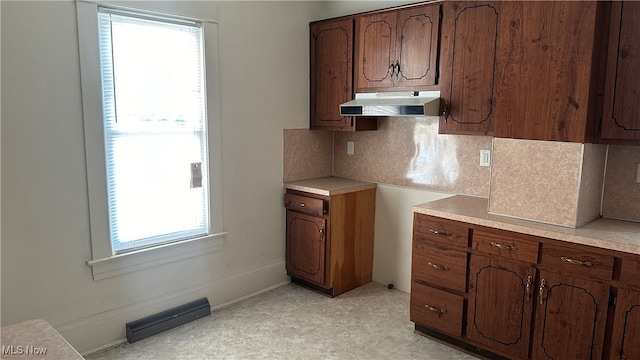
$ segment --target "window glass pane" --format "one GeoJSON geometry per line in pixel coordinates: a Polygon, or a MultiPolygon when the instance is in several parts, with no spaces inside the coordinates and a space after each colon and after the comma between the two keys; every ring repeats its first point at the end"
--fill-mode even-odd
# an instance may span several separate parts
{"type": "Polygon", "coordinates": [[[209,226],[206,130],[205,121],[201,29],[195,24],[184,24],[174,20],[149,19],[101,9],[99,17],[108,192],[112,247],[114,253],[128,251],[157,244],[208,234],[209,226]]]}

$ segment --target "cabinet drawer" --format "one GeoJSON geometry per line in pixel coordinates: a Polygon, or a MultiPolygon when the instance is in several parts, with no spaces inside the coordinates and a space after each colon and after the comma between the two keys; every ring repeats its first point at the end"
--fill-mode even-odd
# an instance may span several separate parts
{"type": "Polygon", "coordinates": [[[416,323],[459,337],[462,331],[463,297],[452,294],[413,282],[412,283],[410,306],[410,320],[416,323]]]}
{"type": "Polygon", "coordinates": [[[545,244],[543,247],[541,264],[571,275],[580,275],[588,277],[593,277],[605,280],[612,280],[614,264],[614,256],[592,252],[587,249],[581,248],[571,248],[553,244],[545,244]]]}
{"type": "Polygon", "coordinates": [[[429,241],[438,244],[445,245],[449,247],[453,246],[467,249],[468,245],[468,238],[469,228],[446,220],[430,217],[426,215],[416,213],[414,216],[414,239],[419,239],[425,241],[429,241]]]}
{"type": "Polygon", "coordinates": [[[640,287],[640,258],[623,258],[622,261],[621,268],[620,281],[625,285],[640,287]]]}
{"type": "Polygon", "coordinates": [[[423,281],[445,288],[461,292],[465,292],[466,288],[467,268],[467,253],[458,250],[444,249],[439,248],[431,244],[418,240],[414,240],[412,252],[412,279],[423,281]]]}
{"type": "Polygon", "coordinates": [[[539,243],[534,241],[524,239],[513,236],[479,230],[474,230],[472,238],[472,249],[485,253],[497,255],[506,258],[533,263],[537,263],[539,243]]]}
{"type": "Polygon", "coordinates": [[[285,193],[284,199],[285,207],[294,211],[305,213],[313,215],[321,216],[325,214],[324,205],[324,201],[321,199],[312,198],[293,194],[285,193]]]}

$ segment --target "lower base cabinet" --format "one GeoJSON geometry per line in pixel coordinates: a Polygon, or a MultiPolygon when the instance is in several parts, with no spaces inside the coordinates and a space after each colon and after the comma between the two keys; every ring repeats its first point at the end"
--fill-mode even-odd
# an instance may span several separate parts
{"type": "Polygon", "coordinates": [[[640,268],[640,256],[484,227],[415,213],[414,220],[411,303],[410,313],[417,332],[481,354],[487,358],[564,360],[571,359],[640,359],[640,283],[636,269],[640,268]],[[465,281],[460,279],[460,268],[466,268],[465,281]]]}
{"type": "Polygon", "coordinates": [[[541,271],[540,277],[539,298],[536,310],[535,336],[532,359],[596,359],[602,357],[605,338],[606,319],[609,302],[610,286],[594,281],[579,279],[571,276],[541,271]]]}
{"type": "Polygon", "coordinates": [[[640,290],[636,291],[627,289],[622,289],[618,291],[615,320],[613,328],[612,345],[610,360],[625,360],[640,359],[640,290]]]}
{"type": "Polygon", "coordinates": [[[375,188],[327,196],[292,190],[287,190],[284,197],[286,212],[286,270],[294,282],[331,296],[335,296],[372,281],[375,204],[375,188]]]}
{"type": "Polygon", "coordinates": [[[482,256],[472,255],[470,266],[469,304],[469,316],[467,326],[467,337],[476,342],[517,358],[526,358],[528,354],[533,303],[533,279],[535,279],[535,269],[526,263],[510,262],[497,260],[482,256]]]}

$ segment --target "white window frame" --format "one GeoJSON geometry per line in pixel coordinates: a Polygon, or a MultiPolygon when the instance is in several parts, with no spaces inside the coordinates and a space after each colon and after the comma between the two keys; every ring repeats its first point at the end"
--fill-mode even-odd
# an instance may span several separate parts
{"type": "Polygon", "coordinates": [[[111,245],[105,161],[105,145],[102,106],[102,93],[98,31],[98,5],[119,9],[172,17],[176,16],[142,9],[125,8],[108,3],[101,3],[76,0],[84,126],[92,257],[87,263],[92,269],[94,280],[98,280],[221,250],[226,233],[223,229],[220,122],[219,109],[217,22],[182,16],[177,16],[189,20],[201,22],[204,36],[204,69],[206,80],[207,138],[209,149],[208,157],[210,197],[209,201],[210,215],[210,235],[133,251],[113,256],[111,245]]]}

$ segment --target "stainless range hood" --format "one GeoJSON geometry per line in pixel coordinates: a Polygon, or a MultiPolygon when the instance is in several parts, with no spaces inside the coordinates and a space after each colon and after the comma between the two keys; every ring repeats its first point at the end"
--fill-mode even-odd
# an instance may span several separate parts
{"type": "Polygon", "coordinates": [[[340,116],[370,116],[374,117],[393,116],[438,116],[440,112],[440,91],[411,91],[409,92],[360,93],[356,94],[355,99],[340,105],[340,116]]]}

